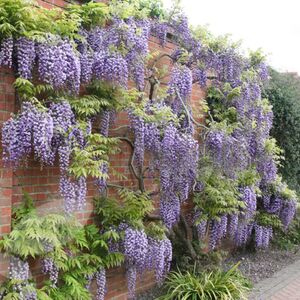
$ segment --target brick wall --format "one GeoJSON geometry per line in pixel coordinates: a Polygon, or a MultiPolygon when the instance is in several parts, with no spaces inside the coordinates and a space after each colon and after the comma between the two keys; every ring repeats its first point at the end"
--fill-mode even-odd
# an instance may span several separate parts
{"type": "MultiPolygon", "coordinates": [[[[58,195],[58,190],[59,170],[57,166],[51,167],[41,168],[40,164],[30,159],[27,163],[27,167],[21,168],[14,171],[4,166],[1,158],[0,163],[0,236],[10,231],[11,213],[12,207],[21,202],[24,190],[29,193],[35,201],[36,205],[41,212],[55,211],[62,205],[62,201],[58,195]]],[[[10,69],[0,69],[0,125],[9,118],[11,113],[17,108],[13,86],[14,76],[10,69]]],[[[129,168],[130,146],[126,143],[120,142],[121,152],[111,157],[111,166],[118,172],[123,174],[128,178],[121,180],[112,175],[110,177],[110,182],[118,185],[132,186],[136,186],[137,182],[134,177],[129,168]]],[[[127,298],[127,287],[124,268],[119,268],[108,271],[108,293],[106,299],[122,300],[127,298]]],[[[77,213],[78,219],[84,224],[91,223],[93,218],[93,210],[92,199],[96,194],[96,190],[92,181],[88,183],[88,197],[87,204],[84,210],[77,213]]],[[[204,91],[194,85],[191,98],[195,116],[201,122],[201,100],[204,96],[204,91]]],[[[149,40],[151,50],[157,50],[162,52],[171,53],[175,46],[169,42],[163,49],[153,37],[149,40]]],[[[39,0],[38,3],[47,8],[62,7],[69,3],[68,1],[58,0],[39,0]]],[[[138,283],[138,290],[148,289],[154,282],[152,273],[147,273],[138,283]]],[[[7,273],[8,262],[0,255],[0,283],[7,273]]],[[[115,126],[118,127],[128,123],[128,119],[126,113],[120,113],[117,117],[115,126]]],[[[151,179],[145,179],[145,184],[148,190],[154,191],[157,188],[151,179]]],[[[124,132],[119,132],[111,131],[111,136],[121,136],[124,132]]],[[[33,272],[37,276],[39,266],[35,266],[33,272]]],[[[167,58],[161,61],[162,64],[170,64],[167,58]]],[[[112,193],[114,192],[111,188],[108,192],[112,193]]],[[[0,146],[1,156],[2,150],[0,146]]]]}
{"type": "MultiPolygon", "coordinates": [[[[10,168],[6,168],[3,164],[2,157],[2,151],[1,149],[0,164],[0,236],[6,233],[10,232],[12,201],[13,187],[12,189],[13,173],[10,168]]],[[[14,89],[12,85],[14,81],[14,77],[12,72],[8,69],[2,69],[0,73],[0,125],[2,128],[2,123],[10,117],[10,113],[14,111],[15,98],[14,89]]],[[[5,275],[8,265],[7,261],[3,257],[0,252],[0,281],[5,275]]]]}

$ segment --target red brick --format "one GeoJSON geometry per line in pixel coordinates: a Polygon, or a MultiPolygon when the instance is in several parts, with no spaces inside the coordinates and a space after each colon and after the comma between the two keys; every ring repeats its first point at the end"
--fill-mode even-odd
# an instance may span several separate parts
{"type": "Polygon", "coordinates": [[[11,207],[5,207],[1,208],[1,216],[10,216],[12,211],[11,207]]]}
{"type": "Polygon", "coordinates": [[[55,6],[52,4],[46,3],[45,1],[39,0],[37,1],[39,5],[43,7],[49,9],[51,9],[55,6]]]}
{"type": "Polygon", "coordinates": [[[11,198],[12,196],[12,189],[10,188],[2,187],[1,194],[0,194],[1,196],[0,197],[3,198],[11,198]]]}
{"type": "Polygon", "coordinates": [[[11,229],[10,225],[3,225],[1,226],[0,227],[0,235],[3,234],[9,233],[11,229]]]}
{"type": "Polygon", "coordinates": [[[63,7],[69,4],[68,2],[61,0],[53,0],[53,4],[57,5],[55,6],[63,7]]]}

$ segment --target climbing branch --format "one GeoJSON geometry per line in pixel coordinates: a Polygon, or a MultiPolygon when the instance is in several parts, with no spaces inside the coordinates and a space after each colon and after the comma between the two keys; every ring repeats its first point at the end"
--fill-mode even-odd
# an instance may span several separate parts
{"type": "Polygon", "coordinates": [[[147,214],[145,217],[146,220],[151,221],[161,221],[161,216],[159,215],[151,214],[147,214]]]}
{"type": "MultiPolygon", "coordinates": [[[[209,80],[213,80],[217,79],[217,76],[207,76],[206,78],[209,80]]],[[[199,82],[199,80],[195,80],[191,83],[194,84],[199,82]]]]}
{"type": "Polygon", "coordinates": [[[166,53],[164,53],[158,56],[153,60],[151,65],[150,68],[151,69],[153,69],[159,61],[160,60],[165,57],[167,57],[171,59],[172,61],[173,59],[174,58],[170,55],[166,53]]]}
{"type": "Polygon", "coordinates": [[[139,190],[140,188],[141,192],[145,192],[144,181],[143,176],[141,171],[140,174],[138,172],[134,166],[134,156],[135,150],[134,145],[130,139],[126,137],[117,137],[119,140],[124,141],[131,147],[132,151],[129,162],[129,166],[137,180],[138,180],[139,190]]]}
{"type": "Polygon", "coordinates": [[[112,131],[118,131],[122,129],[127,129],[131,126],[127,125],[124,125],[120,126],[116,128],[110,129],[112,131]]]}
{"type": "Polygon", "coordinates": [[[194,120],[194,119],[192,115],[189,111],[184,102],[178,91],[179,90],[176,90],[176,94],[177,96],[180,100],[183,106],[188,118],[189,123],[189,125],[191,120],[196,126],[201,127],[207,129],[208,129],[208,127],[194,120]]]}
{"type": "Polygon", "coordinates": [[[155,87],[158,83],[159,85],[159,80],[153,75],[152,74],[149,78],[150,88],[149,95],[149,99],[152,100],[153,100],[154,90],[155,92],[155,87]]]}
{"type": "Polygon", "coordinates": [[[107,187],[112,187],[113,188],[120,189],[127,188],[125,186],[117,185],[118,184],[107,183],[107,187]]]}
{"type": "Polygon", "coordinates": [[[193,260],[196,260],[197,256],[197,254],[192,244],[191,240],[186,237],[181,231],[178,225],[175,225],[173,229],[174,232],[177,238],[179,238],[183,244],[184,244],[186,248],[189,253],[189,254],[193,260]]]}

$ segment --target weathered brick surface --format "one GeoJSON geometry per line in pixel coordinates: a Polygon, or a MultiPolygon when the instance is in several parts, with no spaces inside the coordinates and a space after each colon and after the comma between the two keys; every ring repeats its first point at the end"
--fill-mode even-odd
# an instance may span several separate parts
{"type": "MultiPolygon", "coordinates": [[[[10,232],[11,212],[13,206],[19,204],[22,200],[22,196],[24,191],[30,194],[35,201],[36,207],[44,214],[50,211],[61,211],[62,201],[58,194],[59,171],[58,166],[41,168],[40,164],[31,159],[26,162],[26,166],[13,171],[13,170],[4,166],[1,158],[0,163],[0,236],[6,233],[10,232]]],[[[8,69],[0,69],[0,130],[2,123],[8,119],[18,106],[15,99],[15,93],[12,85],[14,78],[12,71],[8,69]]],[[[116,171],[125,175],[127,179],[118,179],[115,175],[110,175],[110,182],[118,185],[129,186],[137,186],[137,182],[129,168],[129,159],[131,151],[130,147],[126,142],[121,142],[120,145],[121,152],[111,157],[111,165],[116,171]]],[[[127,293],[125,273],[124,267],[108,271],[108,293],[106,299],[122,300],[127,298],[127,293]]],[[[88,224],[92,222],[94,217],[92,199],[97,193],[94,183],[90,180],[87,186],[89,187],[87,204],[84,210],[77,213],[77,218],[84,224],[88,224]]],[[[200,121],[202,120],[201,113],[201,100],[204,96],[204,91],[197,86],[194,86],[191,99],[195,118],[200,121]]],[[[151,51],[161,51],[171,54],[175,46],[170,42],[163,48],[158,44],[155,38],[151,38],[149,42],[151,51]]],[[[38,3],[46,8],[64,7],[69,2],[61,0],[39,0],[38,3]]],[[[147,288],[154,284],[153,274],[149,273],[139,280],[138,285],[138,291],[147,288]]],[[[0,255],[0,282],[7,274],[8,262],[0,255]]],[[[128,119],[126,113],[120,113],[117,118],[115,127],[128,124],[128,119]]],[[[32,264],[33,275],[41,281],[43,277],[39,274],[39,263],[32,264]]],[[[152,191],[157,190],[157,185],[155,185],[152,179],[145,179],[146,188],[152,191]]],[[[123,132],[110,131],[112,135],[121,136],[123,132]]],[[[169,59],[165,58],[159,63],[169,65],[169,59]]],[[[114,190],[110,189],[110,194],[115,194],[114,190]]]]}

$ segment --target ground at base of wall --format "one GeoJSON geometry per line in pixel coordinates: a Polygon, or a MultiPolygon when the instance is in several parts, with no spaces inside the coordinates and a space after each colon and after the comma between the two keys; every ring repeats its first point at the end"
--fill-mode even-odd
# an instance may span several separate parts
{"type": "Polygon", "coordinates": [[[271,277],[261,281],[255,285],[252,292],[249,296],[248,300],[300,300],[300,257],[299,260],[293,263],[277,272],[271,277]]]}
{"type": "Polygon", "coordinates": [[[155,286],[155,287],[148,291],[139,295],[138,295],[136,300],[154,300],[158,298],[162,293],[162,288],[157,286],[155,286]]]}
{"type": "Polygon", "coordinates": [[[225,260],[224,265],[225,268],[237,263],[240,262],[239,268],[244,275],[251,280],[254,284],[262,280],[270,277],[276,272],[291,264],[296,261],[300,259],[300,246],[296,247],[291,250],[282,250],[272,246],[266,250],[252,251],[241,251],[237,252],[227,259],[225,260]]]}
{"type": "MultiPolygon", "coordinates": [[[[300,246],[296,247],[291,250],[281,250],[276,247],[272,246],[266,250],[252,251],[246,250],[238,251],[230,256],[229,258],[225,259],[221,266],[225,269],[227,269],[240,262],[239,268],[244,275],[251,280],[254,285],[264,279],[272,277],[275,273],[279,271],[292,264],[298,260],[300,260],[300,246]]],[[[154,300],[158,298],[162,293],[162,289],[158,287],[153,288],[145,293],[138,295],[137,300],[154,300]]]]}

